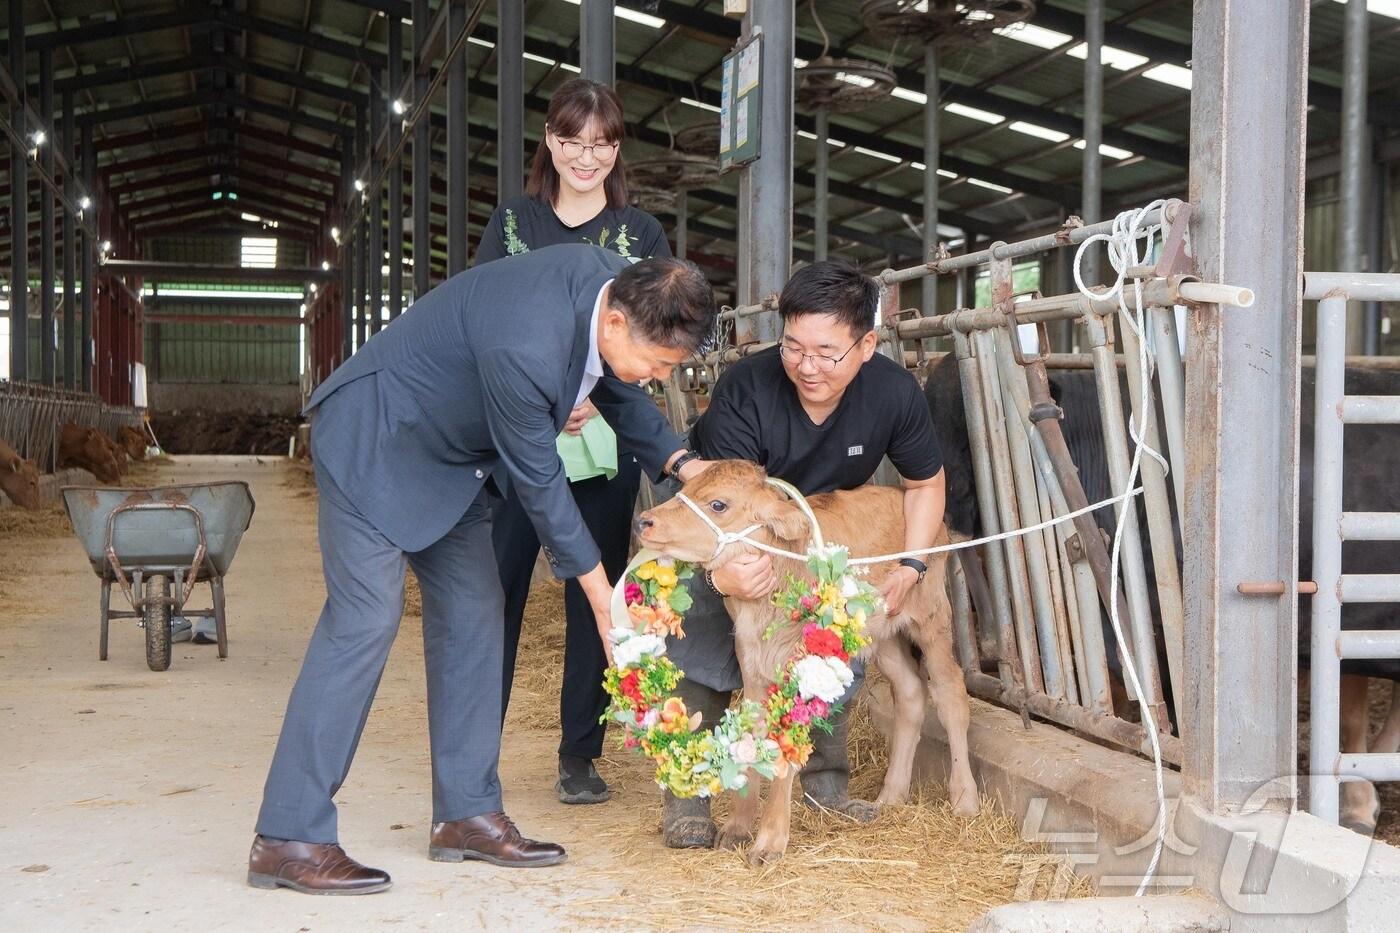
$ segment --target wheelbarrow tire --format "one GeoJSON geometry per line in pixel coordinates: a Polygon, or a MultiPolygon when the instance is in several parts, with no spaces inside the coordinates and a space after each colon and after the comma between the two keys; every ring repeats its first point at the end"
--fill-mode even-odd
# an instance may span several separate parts
{"type": "Polygon", "coordinates": [[[169,602],[171,587],[170,577],[162,575],[153,575],[145,582],[145,597],[149,600],[144,607],[143,616],[148,667],[154,672],[168,671],[171,661],[171,607],[169,602]]]}

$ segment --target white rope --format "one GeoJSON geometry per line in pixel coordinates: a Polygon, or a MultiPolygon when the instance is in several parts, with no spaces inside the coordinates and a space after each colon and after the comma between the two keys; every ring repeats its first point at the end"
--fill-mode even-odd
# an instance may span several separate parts
{"type": "MultiPolygon", "coordinates": [[[[866,565],[955,551],[991,543],[1040,531],[1074,519],[1104,507],[1126,501],[1143,492],[1142,487],[1136,487],[1125,494],[1101,500],[1069,513],[1046,520],[1034,525],[980,538],[922,549],[912,550],[885,555],[850,558],[847,565],[866,565]]],[[[676,496],[698,514],[715,533],[719,543],[709,559],[713,560],[727,544],[742,542],[766,553],[799,561],[806,561],[808,556],[752,539],[749,535],[760,529],[762,525],[752,525],[738,533],[723,532],[690,498],[681,493],[676,496]]],[[[820,531],[815,518],[800,493],[792,490],[792,498],[806,512],[814,530],[814,537],[820,542],[820,531]]]]}
{"type": "MultiPolygon", "coordinates": [[[[1128,269],[1140,265],[1144,257],[1139,255],[1138,240],[1145,238],[1149,255],[1160,224],[1141,226],[1147,214],[1166,203],[1159,199],[1140,209],[1122,212],[1115,218],[1109,234],[1097,234],[1084,240],[1076,251],[1073,268],[1075,284],[1081,293],[1091,298],[1117,297],[1120,311],[1119,320],[1134,332],[1138,340],[1140,396],[1144,401],[1150,399],[1150,380],[1154,359],[1149,355],[1140,280],[1133,278],[1133,308],[1128,307],[1124,292],[1128,269]],[[1109,260],[1116,273],[1115,281],[1106,294],[1093,292],[1083,281],[1081,270],[1083,256],[1091,244],[1100,240],[1106,241],[1109,260]]],[[[1156,724],[1121,626],[1118,603],[1123,537],[1128,518],[1126,508],[1118,515],[1111,556],[1110,620],[1130,684],[1137,698],[1153,754],[1155,789],[1158,803],[1157,838],[1151,858],[1135,895],[1142,897],[1157,869],[1167,834],[1167,813],[1161,753],[1156,724]]],[[[1134,442],[1134,451],[1126,484],[1130,489],[1140,473],[1142,454],[1146,452],[1160,463],[1165,474],[1167,463],[1160,453],[1146,445],[1130,416],[1129,432],[1134,442]]]]}

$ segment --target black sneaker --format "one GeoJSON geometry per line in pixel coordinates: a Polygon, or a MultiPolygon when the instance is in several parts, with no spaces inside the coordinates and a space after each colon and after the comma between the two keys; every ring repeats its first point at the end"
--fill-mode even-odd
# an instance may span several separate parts
{"type": "Polygon", "coordinates": [[[610,796],[609,788],[596,770],[591,760],[574,756],[560,755],[558,769],[559,779],[555,786],[559,800],[566,804],[597,804],[607,801],[610,796]]]}

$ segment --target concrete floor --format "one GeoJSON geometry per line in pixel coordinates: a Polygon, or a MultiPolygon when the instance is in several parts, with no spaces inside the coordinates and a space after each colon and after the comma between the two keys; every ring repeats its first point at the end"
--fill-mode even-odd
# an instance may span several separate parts
{"type": "Polygon", "coordinates": [[[278,461],[249,458],[182,458],[161,470],[161,483],[237,479],[251,483],[258,508],[228,579],[230,658],[220,662],[213,646],[177,645],[170,671],[155,674],[146,668],[140,632],[131,621],[114,621],[109,662],[97,661],[97,581],[73,537],[0,542],[0,784],[0,930],[252,930],[289,931],[541,928],[567,922],[567,904],[612,895],[616,882],[598,876],[610,857],[597,840],[600,827],[652,790],[640,786],[585,814],[553,799],[554,737],[539,732],[508,734],[501,762],[508,809],[525,833],[569,846],[572,860],[559,868],[531,871],[439,864],[426,859],[430,798],[420,636],[406,623],[384,678],[351,777],[339,796],[342,838],[352,856],[390,871],[396,883],[390,893],[360,898],[321,898],[249,889],[243,882],[254,817],[288,694],[323,598],[313,499],[278,461]]]}

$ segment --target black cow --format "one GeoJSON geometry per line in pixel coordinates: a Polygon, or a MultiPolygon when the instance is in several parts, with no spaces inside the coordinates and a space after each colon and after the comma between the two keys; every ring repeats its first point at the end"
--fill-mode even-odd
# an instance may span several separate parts
{"type": "MultiPolygon", "coordinates": [[[[946,521],[951,529],[968,536],[982,534],[956,359],[949,354],[932,369],[926,383],[926,393],[945,460],[948,502],[946,521]]],[[[1344,429],[1344,508],[1348,511],[1400,512],[1400,438],[1394,425],[1356,425],[1344,429]]],[[[1089,370],[1053,370],[1050,377],[1052,395],[1065,414],[1061,427],[1089,502],[1099,501],[1117,493],[1109,482],[1094,376],[1089,370]]],[[[1306,367],[1301,380],[1299,479],[1299,580],[1311,579],[1315,371],[1306,367]]],[[[1343,694],[1343,748],[1348,751],[1366,751],[1366,676],[1400,682],[1400,660],[1345,660],[1343,694]]],[[[1348,573],[1400,573],[1400,542],[1347,542],[1343,547],[1343,570],[1348,573]]],[[[1345,390],[1348,395],[1400,395],[1400,371],[1352,368],[1346,373],[1345,390]]],[[[1342,627],[1351,630],[1398,629],[1400,620],[1392,604],[1350,604],[1343,607],[1342,627]]],[[[1375,794],[1368,784],[1344,784],[1343,821],[1363,831],[1374,828],[1375,794]]],[[[1307,668],[1310,659],[1311,599],[1303,596],[1299,608],[1299,667],[1307,668]]],[[[1372,743],[1372,750],[1393,752],[1400,743],[1400,704],[1395,705],[1385,727],[1372,743]]],[[[1148,576],[1148,593],[1156,618],[1156,596],[1152,558],[1144,532],[1144,562],[1148,576]]],[[[1115,525],[1112,509],[1105,508],[1093,513],[1098,524],[1111,536],[1115,525]]],[[[1116,652],[1109,650],[1109,667],[1119,677],[1116,652]]],[[[1179,563],[1181,554],[1180,528],[1174,528],[1179,563]]],[[[1105,627],[1105,645],[1112,645],[1112,634],[1105,627]]],[[[1139,501],[1139,526],[1147,528],[1139,501]]],[[[1121,385],[1127,410],[1126,381],[1121,385]]]]}

